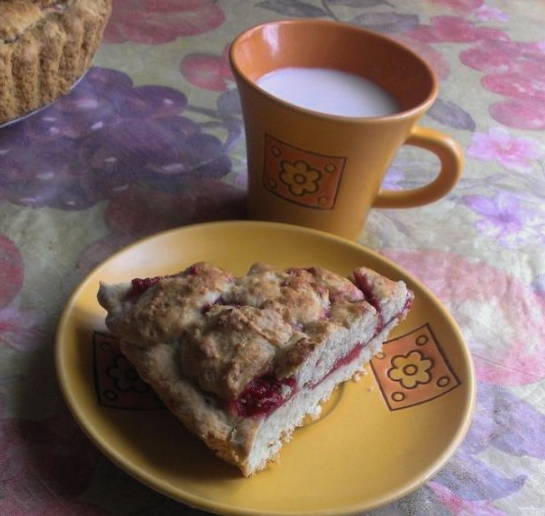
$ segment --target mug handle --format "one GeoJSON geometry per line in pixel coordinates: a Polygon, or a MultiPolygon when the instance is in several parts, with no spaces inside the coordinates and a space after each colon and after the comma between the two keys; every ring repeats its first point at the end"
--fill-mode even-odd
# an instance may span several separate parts
{"type": "Polygon", "coordinates": [[[439,199],[448,193],[458,181],[461,175],[464,161],[462,149],[455,140],[443,133],[430,128],[415,126],[405,143],[426,149],[436,154],[440,160],[441,168],[439,175],[431,183],[419,188],[401,191],[379,190],[372,207],[385,208],[408,208],[430,203],[439,199]]]}

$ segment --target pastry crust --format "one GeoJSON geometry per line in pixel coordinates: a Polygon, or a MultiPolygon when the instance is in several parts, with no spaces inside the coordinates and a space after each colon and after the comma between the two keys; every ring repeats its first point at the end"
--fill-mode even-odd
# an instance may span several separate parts
{"type": "Polygon", "coordinates": [[[88,68],[100,42],[104,28],[111,12],[111,0],[1,0],[0,5],[0,124],[20,117],[53,101],[68,92],[73,84],[88,68]]]}
{"type": "MultiPolygon", "coordinates": [[[[262,264],[255,264],[245,276],[238,278],[208,263],[198,263],[176,275],[113,285],[101,285],[98,295],[99,302],[108,312],[106,322],[110,331],[122,339],[121,349],[172,412],[223,459],[237,465],[246,476],[262,469],[273,456],[265,454],[265,459],[255,459],[256,450],[268,423],[278,409],[244,413],[250,386],[261,378],[273,378],[278,391],[274,394],[278,405],[287,411],[291,401],[315,399],[303,414],[319,412],[319,401],[326,398],[339,380],[331,376],[339,367],[343,382],[362,368],[363,357],[343,373],[343,366],[350,363],[366,345],[370,346],[368,354],[377,352],[386,334],[408,310],[412,296],[403,282],[394,282],[366,268],[357,268],[352,281],[320,268],[276,270],[262,264]],[[322,394],[314,397],[316,387],[326,383],[331,383],[322,394]]],[[[288,439],[294,428],[302,423],[301,411],[287,427],[281,438],[288,439]]],[[[278,451],[281,444],[267,445],[278,451]]]]}

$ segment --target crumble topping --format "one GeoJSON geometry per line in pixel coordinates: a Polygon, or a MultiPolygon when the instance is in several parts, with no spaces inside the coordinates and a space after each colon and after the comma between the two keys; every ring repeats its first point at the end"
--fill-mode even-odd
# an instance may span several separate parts
{"type": "Polygon", "coordinates": [[[63,12],[73,0],[0,0],[0,42],[9,43],[13,43],[27,31],[39,23],[49,14],[63,12]]]}
{"type": "MultiPolygon", "coordinates": [[[[237,278],[222,269],[206,263],[198,263],[177,274],[160,278],[137,279],[125,286],[123,306],[116,309],[103,292],[101,302],[109,311],[107,322],[111,330],[145,347],[158,342],[168,343],[176,349],[180,371],[203,390],[228,401],[237,399],[253,379],[269,374],[280,381],[291,377],[312,351],[340,327],[349,327],[352,322],[366,314],[376,320],[377,330],[383,323],[382,307],[375,302],[382,292],[371,292],[363,271],[357,274],[354,282],[321,268],[293,268],[278,272],[263,264],[253,264],[247,275],[237,278]]],[[[405,289],[404,284],[388,281],[376,288],[391,289],[405,289]]]]}

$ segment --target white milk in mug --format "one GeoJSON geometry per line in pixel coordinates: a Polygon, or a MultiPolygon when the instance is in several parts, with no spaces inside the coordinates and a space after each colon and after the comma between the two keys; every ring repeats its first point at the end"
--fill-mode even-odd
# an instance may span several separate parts
{"type": "Polygon", "coordinates": [[[257,82],[259,87],[278,98],[297,106],[321,113],[351,117],[371,117],[392,115],[400,110],[399,105],[391,94],[375,83],[362,77],[333,69],[288,67],[277,69],[259,78],[257,82]]]}

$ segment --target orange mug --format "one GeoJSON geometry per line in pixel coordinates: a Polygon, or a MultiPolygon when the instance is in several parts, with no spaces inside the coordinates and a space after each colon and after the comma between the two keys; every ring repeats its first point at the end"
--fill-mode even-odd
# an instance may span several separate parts
{"type": "Polygon", "coordinates": [[[249,174],[248,215],[254,219],[278,221],[312,227],[353,239],[357,238],[363,227],[370,207],[405,208],[433,202],[449,192],[460,177],[463,165],[463,154],[458,144],[450,137],[438,131],[416,125],[419,119],[434,102],[438,91],[437,80],[429,65],[409,48],[387,37],[347,24],[329,21],[304,19],[270,22],[248,29],[236,38],[230,47],[230,61],[239,90],[245,125],[249,174]],[[269,72],[285,67],[321,68],[338,70],[367,78],[386,90],[395,98],[400,108],[394,115],[364,118],[324,114],[291,104],[268,93],[257,85],[257,80],[269,72]],[[382,180],[399,147],[405,143],[432,151],[440,158],[441,171],[434,181],[420,188],[402,191],[380,190],[382,180]]]}

